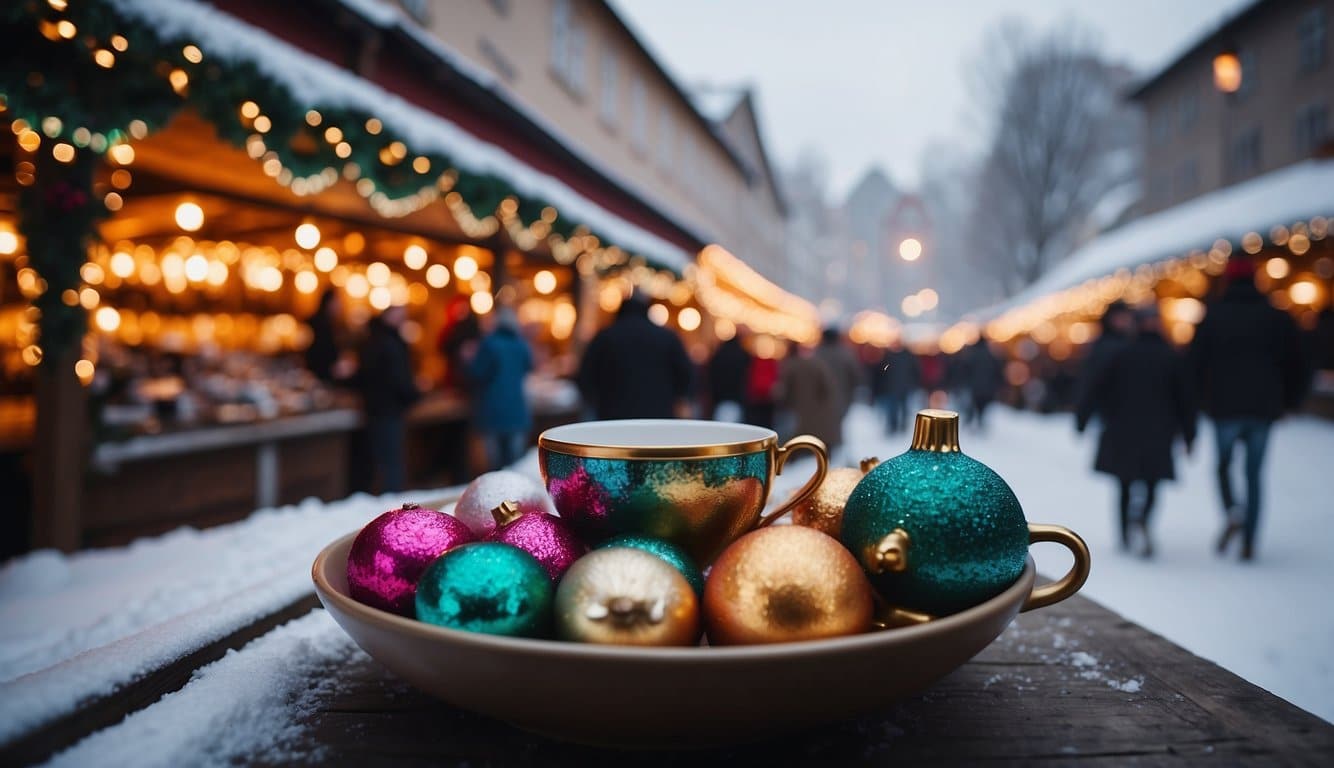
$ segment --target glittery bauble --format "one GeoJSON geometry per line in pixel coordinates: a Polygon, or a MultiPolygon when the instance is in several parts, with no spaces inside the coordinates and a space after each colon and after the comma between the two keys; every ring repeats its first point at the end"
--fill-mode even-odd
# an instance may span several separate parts
{"type": "Polygon", "coordinates": [[[498,542],[480,542],[455,548],[431,563],[422,576],[416,595],[417,618],[425,622],[450,628],[490,634],[529,637],[544,636],[549,628],[553,589],[550,578],[534,557],[516,547],[498,542]]]}
{"type": "Polygon", "coordinates": [[[772,643],[816,639],[859,633],[869,629],[873,614],[873,592],[855,558],[836,540],[820,532],[802,526],[782,525],[757,530],[732,543],[713,564],[706,583],[703,609],[710,645],[725,645],[772,643]]]}
{"type": "Polygon", "coordinates": [[[956,413],[928,409],[918,414],[912,449],[877,466],[856,486],[845,508],[841,541],[858,557],[878,592],[888,604],[936,615],[952,613],[983,602],[1009,587],[1022,573],[1028,553],[1029,535],[1024,513],[1012,490],[993,470],[959,451],[956,413]]]}
{"type": "Polygon", "coordinates": [[[838,539],[841,531],[843,511],[848,498],[861,479],[878,463],[877,459],[869,458],[861,461],[859,468],[835,468],[828,470],[824,479],[811,496],[792,509],[793,524],[813,528],[838,539]]]}
{"type": "Polygon", "coordinates": [[[521,512],[536,512],[555,513],[555,507],[539,480],[511,470],[499,470],[479,475],[465,488],[453,510],[454,516],[463,521],[480,538],[487,536],[497,527],[491,511],[507,500],[515,503],[521,512]]]}
{"type": "Polygon", "coordinates": [[[627,534],[610,539],[598,547],[600,549],[614,547],[627,547],[644,551],[662,558],[677,569],[686,579],[697,594],[702,595],[704,587],[704,576],[692,558],[680,547],[663,539],[635,534],[627,534]]]}
{"type": "Polygon", "coordinates": [[[627,547],[598,549],[578,560],[568,571],[557,589],[555,601],[556,634],[563,639],[589,643],[646,646],[694,646],[700,637],[700,617],[696,594],[682,574],[670,563],[652,553],[627,547]]]}
{"type": "Polygon", "coordinates": [[[492,511],[497,526],[485,539],[515,546],[534,556],[547,572],[553,582],[558,581],[570,566],[588,550],[566,521],[556,516],[542,512],[519,512],[517,505],[507,500],[492,511]]]}
{"type": "Polygon", "coordinates": [[[476,537],[467,526],[450,516],[437,511],[406,504],[401,508],[384,513],[367,524],[356,537],[350,550],[347,567],[347,576],[350,595],[359,602],[402,615],[413,616],[414,595],[419,578],[430,563],[446,551],[456,546],[474,541],[476,537]]]}

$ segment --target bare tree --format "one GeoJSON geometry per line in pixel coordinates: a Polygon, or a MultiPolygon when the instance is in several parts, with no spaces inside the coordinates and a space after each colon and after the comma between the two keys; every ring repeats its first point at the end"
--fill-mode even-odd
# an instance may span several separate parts
{"type": "Polygon", "coordinates": [[[1124,147],[1139,134],[1125,129],[1127,121],[1137,120],[1133,109],[1122,103],[1117,91],[1127,78],[1125,70],[1106,63],[1086,35],[1076,28],[1059,29],[1038,38],[1013,23],[1002,26],[985,47],[986,55],[974,67],[978,106],[983,110],[991,141],[978,176],[970,228],[977,265],[993,275],[1008,296],[1036,280],[1056,261],[1068,254],[1090,213],[1105,194],[1135,175],[1133,148],[1124,147]]]}

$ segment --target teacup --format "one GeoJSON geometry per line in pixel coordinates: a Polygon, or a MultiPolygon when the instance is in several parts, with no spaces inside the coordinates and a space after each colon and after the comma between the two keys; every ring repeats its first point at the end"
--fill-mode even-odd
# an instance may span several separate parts
{"type": "Polygon", "coordinates": [[[808,435],[795,436],[780,446],[775,431],[752,425],[692,420],[643,419],[584,422],[556,427],[541,433],[538,442],[540,470],[560,516],[566,519],[592,544],[618,534],[636,533],[660,537],[681,546],[704,567],[730,543],[748,531],[773,521],[812,494],[827,472],[827,449],[821,440],[808,435]],[[793,453],[805,449],[816,456],[816,471],[799,492],[781,506],[762,515],[773,481],[793,453]]]}

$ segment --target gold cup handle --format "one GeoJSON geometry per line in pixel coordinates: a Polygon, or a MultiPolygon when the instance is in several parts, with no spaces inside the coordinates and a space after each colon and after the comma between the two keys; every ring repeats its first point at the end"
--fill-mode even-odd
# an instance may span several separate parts
{"type": "Polygon", "coordinates": [[[785,503],[766,515],[762,515],[757,522],[756,528],[767,526],[813,494],[824,479],[828,469],[828,453],[826,445],[820,439],[810,435],[797,435],[786,442],[776,450],[774,474],[779,476],[787,460],[795,452],[805,449],[813,453],[817,461],[816,471],[801,489],[785,503]]]}
{"type": "Polygon", "coordinates": [[[1057,581],[1034,588],[1022,607],[1021,613],[1060,602],[1073,595],[1083,586],[1089,575],[1091,559],[1089,550],[1082,538],[1068,528],[1057,525],[1029,523],[1030,543],[1051,542],[1062,544],[1069,549],[1074,557],[1074,563],[1069,572],[1057,581]]]}

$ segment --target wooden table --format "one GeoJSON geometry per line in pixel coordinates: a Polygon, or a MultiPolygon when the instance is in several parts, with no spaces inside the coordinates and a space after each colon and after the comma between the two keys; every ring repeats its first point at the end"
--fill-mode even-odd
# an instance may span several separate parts
{"type": "MultiPolygon", "coordinates": [[[[460,711],[413,690],[366,657],[345,673],[345,683],[303,721],[300,750],[322,765],[628,765],[923,764],[1052,765],[1334,765],[1334,727],[1086,599],[1078,598],[1022,616],[983,653],[924,693],[887,710],[857,719],[780,735],[769,741],[701,753],[623,753],[553,742],[487,718],[460,711]]],[[[119,692],[0,750],[0,765],[37,761],[185,684],[193,670],[316,605],[309,597],[119,692]]],[[[578,692],[572,692],[570,706],[578,706],[578,692]]]]}

